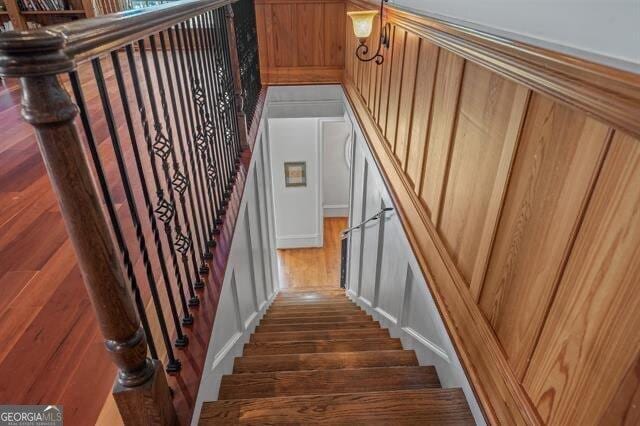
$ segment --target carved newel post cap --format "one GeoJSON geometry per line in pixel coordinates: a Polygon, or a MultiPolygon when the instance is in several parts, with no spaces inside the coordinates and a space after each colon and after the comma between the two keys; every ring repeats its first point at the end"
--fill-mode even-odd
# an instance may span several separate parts
{"type": "Polygon", "coordinates": [[[44,29],[36,31],[8,32],[0,35],[0,75],[7,77],[29,77],[54,75],[74,70],[74,61],[66,55],[64,48],[66,40],[63,34],[49,30],[44,29]]]}

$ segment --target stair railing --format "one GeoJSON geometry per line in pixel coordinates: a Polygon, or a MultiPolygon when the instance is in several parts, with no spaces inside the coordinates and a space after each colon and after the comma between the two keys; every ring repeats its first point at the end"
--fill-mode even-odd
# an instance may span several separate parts
{"type": "Polygon", "coordinates": [[[198,304],[212,254],[235,180],[246,131],[238,120],[236,93],[240,93],[234,37],[230,35],[231,0],[184,0],[147,9],[133,10],[36,30],[0,34],[0,76],[20,78],[22,89],[22,116],[35,128],[38,144],[73,246],[107,349],[118,369],[113,395],[125,424],[174,424],[177,420],[161,359],[167,359],[166,371],[177,373],[182,366],[173,349],[190,343],[184,329],[195,321],[190,309],[198,304]],[[150,294],[152,308],[145,310],[143,294],[150,294]],[[162,346],[156,344],[152,330],[162,338],[162,346]]]}
{"type": "Polygon", "coordinates": [[[383,218],[387,212],[395,209],[392,207],[386,207],[381,209],[373,215],[364,220],[358,224],[352,226],[341,231],[341,257],[340,280],[340,288],[346,288],[347,276],[348,254],[348,238],[351,232],[357,229],[360,229],[370,222],[383,218]]]}

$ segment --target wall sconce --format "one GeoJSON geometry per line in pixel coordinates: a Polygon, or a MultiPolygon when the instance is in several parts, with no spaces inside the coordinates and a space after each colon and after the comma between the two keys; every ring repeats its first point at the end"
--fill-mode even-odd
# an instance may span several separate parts
{"type": "Polygon", "coordinates": [[[383,63],[384,58],[381,52],[383,47],[388,48],[390,39],[390,23],[383,24],[383,10],[384,4],[389,0],[381,0],[380,7],[380,36],[377,49],[375,55],[368,58],[366,56],[369,51],[369,47],[365,44],[373,29],[373,21],[378,12],[377,10],[357,11],[347,12],[347,15],[351,17],[355,36],[359,39],[360,44],[356,49],[356,56],[360,61],[367,62],[374,60],[379,65],[383,63]]]}

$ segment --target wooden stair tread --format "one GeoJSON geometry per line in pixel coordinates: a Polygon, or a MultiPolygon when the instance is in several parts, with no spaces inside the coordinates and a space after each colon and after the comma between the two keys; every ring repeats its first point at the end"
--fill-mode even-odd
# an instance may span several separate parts
{"type": "Polygon", "coordinates": [[[375,328],[369,328],[367,329],[331,330],[322,330],[300,331],[286,332],[264,333],[254,333],[250,338],[250,342],[270,342],[293,341],[320,340],[351,339],[378,337],[390,337],[387,329],[375,328]]]}
{"type": "Polygon", "coordinates": [[[349,306],[345,307],[319,308],[278,308],[270,309],[267,314],[275,316],[277,315],[286,316],[290,316],[296,314],[321,315],[334,315],[347,312],[356,313],[365,312],[355,306],[349,306]]]}
{"type": "Polygon", "coordinates": [[[255,330],[256,333],[267,332],[301,331],[310,330],[340,330],[351,329],[374,328],[379,328],[380,326],[377,321],[363,321],[365,322],[333,323],[315,323],[293,324],[265,325],[258,325],[255,330]]]}
{"type": "Polygon", "coordinates": [[[366,312],[359,309],[347,308],[349,309],[327,311],[321,310],[308,311],[306,310],[284,310],[276,312],[267,312],[263,318],[276,318],[299,317],[311,317],[334,316],[355,316],[353,315],[368,316],[366,312]]]}
{"type": "Polygon", "coordinates": [[[394,338],[365,312],[343,294],[312,291],[279,294],[243,348],[243,356],[235,358],[233,373],[222,377],[217,401],[205,402],[201,410],[200,424],[310,424],[325,423],[453,425],[475,424],[462,389],[442,389],[434,366],[420,366],[414,351],[403,350],[400,339],[394,338]]]}
{"type": "Polygon", "coordinates": [[[301,300],[324,299],[340,299],[344,300],[349,299],[345,296],[344,292],[340,293],[320,292],[309,292],[307,293],[293,293],[285,294],[281,293],[276,296],[275,300],[287,300],[292,299],[301,300]]]}
{"type": "Polygon", "coordinates": [[[395,366],[417,366],[418,362],[414,350],[378,350],[376,351],[350,352],[336,353],[319,353],[251,356],[243,356],[234,360],[234,373],[243,373],[310,370],[378,367],[395,366]]]}
{"type": "Polygon", "coordinates": [[[218,424],[227,422],[240,423],[295,423],[302,424],[327,422],[381,424],[404,424],[441,425],[454,424],[458,425],[475,424],[461,389],[421,389],[409,390],[321,395],[228,400],[205,402],[201,411],[200,424],[218,424]]]}
{"type": "Polygon", "coordinates": [[[264,317],[260,322],[261,325],[289,324],[312,323],[324,323],[349,322],[353,321],[357,322],[366,321],[373,321],[372,317],[368,315],[343,315],[339,316],[324,316],[302,317],[295,316],[291,317],[264,317]]]}
{"type": "Polygon", "coordinates": [[[287,289],[281,289],[277,296],[290,295],[311,294],[316,293],[325,294],[340,294],[345,295],[345,289],[337,287],[333,288],[321,287],[306,287],[303,289],[297,289],[293,288],[287,289]]]}
{"type": "Polygon", "coordinates": [[[270,309],[283,308],[295,308],[305,310],[312,308],[320,309],[325,308],[356,307],[358,306],[353,303],[345,300],[333,301],[329,301],[324,300],[320,301],[311,302],[291,301],[275,301],[271,304],[270,309]]]}
{"type": "Polygon", "coordinates": [[[225,375],[222,379],[218,399],[264,398],[269,397],[320,394],[363,392],[433,388],[440,388],[440,383],[434,367],[410,366],[408,367],[393,367],[329,370],[273,372],[225,375]]]}
{"type": "Polygon", "coordinates": [[[290,342],[270,342],[250,343],[244,344],[243,355],[265,355],[286,354],[309,353],[336,352],[348,352],[403,349],[399,339],[387,338],[374,338],[372,339],[338,340],[330,340],[290,342]]]}

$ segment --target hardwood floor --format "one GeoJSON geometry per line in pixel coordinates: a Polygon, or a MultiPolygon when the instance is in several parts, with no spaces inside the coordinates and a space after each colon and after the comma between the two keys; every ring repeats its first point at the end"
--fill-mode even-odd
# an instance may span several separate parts
{"type": "Polygon", "coordinates": [[[340,232],[347,227],[347,218],[324,218],[324,247],[320,248],[290,249],[277,250],[280,283],[282,288],[300,289],[321,287],[326,288],[338,288],[340,276],[340,232]]]}
{"type": "MultiPolygon", "coordinates": [[[[14,80],[0,87],[0,341],[0,374],[3,378],[0,388],[0,401],[4,404],[62,404],[67,424],[121,424],[110,394],[116,371],[106,351],[76,263],[76,258],[69,240],[31,128],[20,117],[20,93],[14,80]]],[[[187,348],[175,351],[183,366],[179,375],[169,377],[169,384],[174,391],[174,401],[182,425],[189,422],[199,384],[216,309],[235,220],[250,155],[246,154],[214,256],[204,291],[199,292],[200,306],[192,310],[195,320],[194,325],[185,330],[191,341],[187,348]]],[[[105,121],[94,120],[96,138],[113,195],[120,217],[129,217],[105,121]]],[[[100,99],[88,66],[81,66],[79,73],[84,89],[90,115],[101,113],[100,99]]],[[[111,99],[119,99],[113,71],[106,63],[103,70],[111,99]]],[[[140,279],[142,296],[148,313],[153,311],[145,279],[140,279]]],[[[136,274],[144,278],[141,257],[136,249],[131,249],[136,274]]],[[[125,125],[120,128],[126,158],[132,158],[125,125]]],[[[126,240],[135,242],[135,233],[128,218],[123,229],[126,240]]],[[[125,123],[121,106],[114,108],[115,122],[125,123]]],[[[149,315],[154,335],[158,331],[156,315],[149,315]]],[[[165,358],[159,333],[155,339],[161,358],[165,358]]],[[[154,241],[149,229],[145,230],[147,242],[154,241]]],[[[125,71],[126,84],[131,85],[129,74],[125,71]]],[[[145,206],[141,198],[137,205],[145,206]]],[[[140,184],[134,181],[135,191],[140,184]]],[[[134,167],[132,161],[126,166],[134,167]]]]}
{"type": "Polygon", "coordinates": [[[319,331],[296,331],[307,325],[297,311],[304,307],[328,307],[334,304],[346,304],[354,311],[363,312],[345,297],[344,290],[322,289],[310,293],[303,290],[284,292],[279,294],[244,348],[243,356],[235,359],[233,373],[222,377],[218,400],[204,403],[199,423],[203,425],[216,424],[272,424],[277,423],[300,424],[333,423],[346,424],[387,424],[460,425],[475,424],[462,390],[458,388],[442,389],[434,366],[419,366],[414,351],[402,349],[399,339],[394,339],[366,314],[362,317],[376,334],[354,334],[360,332],[354,322],[338,319],[331,323],[323,321],[331,316],[318,313],[318,317],[303,317],[321,322],[328,329],[319,331]],[[267,323],[275,320],[287,323],[292,329],[287,332],[275,332],[265,329],[267,323]],[[289,316],[274,315],[275,308],[289,316]]]}

